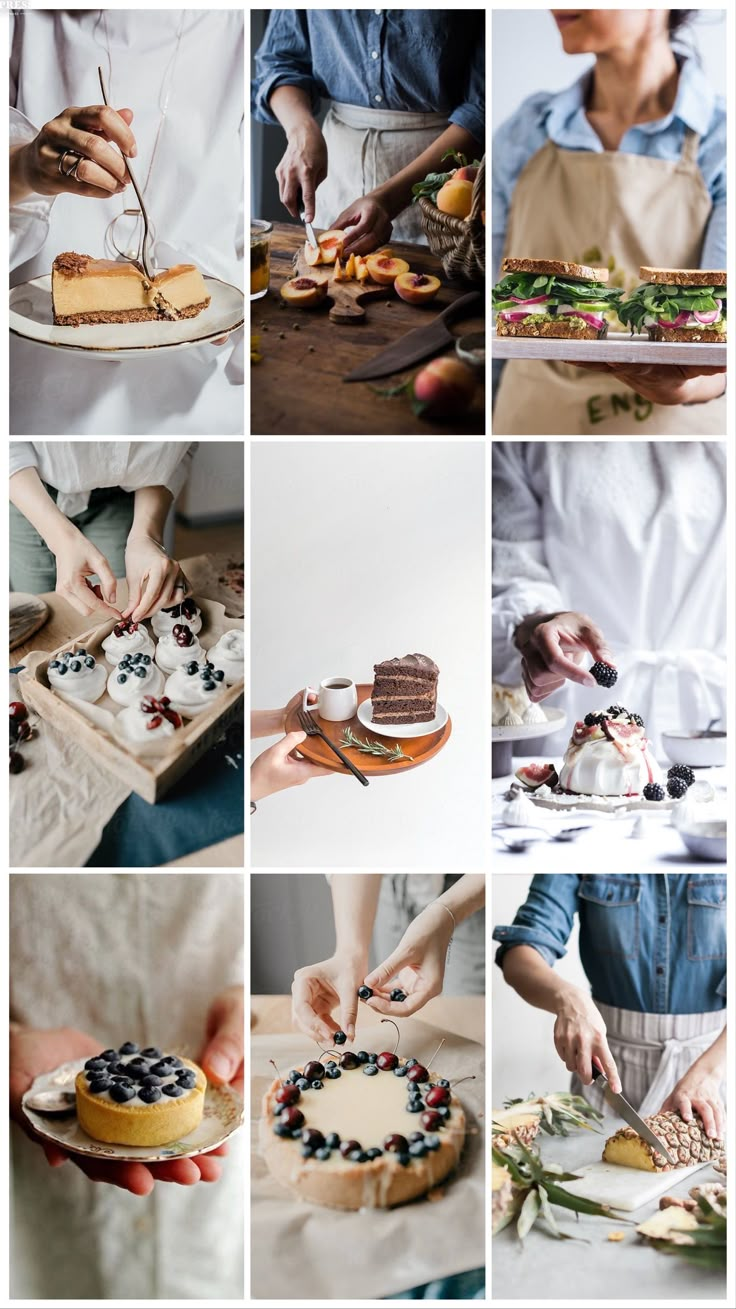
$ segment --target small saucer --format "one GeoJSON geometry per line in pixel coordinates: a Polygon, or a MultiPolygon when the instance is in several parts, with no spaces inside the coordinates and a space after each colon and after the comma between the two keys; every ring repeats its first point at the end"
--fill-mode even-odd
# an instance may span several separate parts
{"type": "Polygon", "coordinates": [[[437,704],[435,717],[431,721],[418,723],[395,724],[375,723],[372,717],[372,702],[370,698],[360,704],[357,711],[357,717],[362,725],[378,735],[390,737],[396,740],[418,738],[431,734],[444,728],[448,720],[448,713],[442,705],[437,704]]]}

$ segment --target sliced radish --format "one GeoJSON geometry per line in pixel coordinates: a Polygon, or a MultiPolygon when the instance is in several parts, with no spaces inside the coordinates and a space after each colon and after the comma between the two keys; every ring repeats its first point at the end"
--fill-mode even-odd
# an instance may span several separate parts
{"type": "Polygon", "coordinates": [[[521,305],[541,304],[549,300],[550,296],[545,294],[537,297],[526,299],[512,295],[508,298],[521,305]]]}
{"type": "Polygon", "coordinates": [[[570,306],[558,306],[558,315],[571,316],[575,316],[582,319],[589,325],[599,329],[604,326],[605,319],[598,315],[580,310],[570,306]]]}
{"type": "Polygon", "coordinates": [[[511,322],[520,322],[530,316],[526,311],[502,311],[499,315],[504,321],[511,322]]]}
{"type": "Polygon", "coordinates": [[[703,325],[708,325],[716,322],[720,314],[720,309],[715,309],[717,310],[704,312],[702,311],[693,311],[693,315],[696,321],[703,325]]]}
{"type": "Polygon", "coordinates": [[[657,322],[660,327],[672,329],[673,328],[678,328],[686,325],[690,319],[690,315],[689,311],[681,311],[678,315],[676,319],[672,321],[662,319],[658,319],[657,322]]]}

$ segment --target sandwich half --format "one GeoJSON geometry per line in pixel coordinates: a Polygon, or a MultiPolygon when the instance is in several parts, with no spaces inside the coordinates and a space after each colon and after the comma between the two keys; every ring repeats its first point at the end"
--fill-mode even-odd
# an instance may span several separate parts
{"type": "Polygon", "coordinates": [[[497,335],[523,337],[545,337],[573,339],[598,339],[607,336],[608,326],[605,312],[616,311],[622,290],[607,286],[609,273],[607,268],[596,268],[561,260],[504,258],[501,270],[503,276],[493,289],[493,307],[497,314],[496,327],[497,335]]]}
{"type": "Polygon", "coordinates": [[[622,303],[617,312],[622,322],[629,325],[632,333],[647,330],[650,340],[685,342],[726,342],[726,271],[656,268],[642,265],[638,274],[644,282],[622,303]]]}

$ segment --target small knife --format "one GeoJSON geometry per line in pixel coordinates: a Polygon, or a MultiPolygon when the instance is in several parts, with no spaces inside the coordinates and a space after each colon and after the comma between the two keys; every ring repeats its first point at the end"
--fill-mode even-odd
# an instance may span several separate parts
{"type": "Polygon", "coordinates": [[[446,325],[455,319],[466,315],[481,297],[480,291],[473,291],[455,300],[428,325],[422,326],[411,331],[382,351],[371,360],[355,369],[342,379],[346,382],[364,381],[387,376],[400,371],[424,359],[439,353],[456,340],[446,325]]]}
{"type": "Polygon", "coordinates": [[[300,219],[304,225],[309,243],[314,247],[318,249],[318,242],[313,230],[312,224],[306,220],[305,213],[306,215],[302,193],[299,190],[298,200],[298,204],[300,219]]]}
{"type": "Polygon", "coordinates": [[[613,1092],[604,1073],[594,1064],[592,1069],[594,1080],[601,1084],[605,1100],[625,1122],[635,1130],[637,1134],[660,1154],[672,1165],[677,1166],[677,1161],[671,1155],[665,1146],[652,1130],[628,1102],[623,1095],[613,1092]]]}

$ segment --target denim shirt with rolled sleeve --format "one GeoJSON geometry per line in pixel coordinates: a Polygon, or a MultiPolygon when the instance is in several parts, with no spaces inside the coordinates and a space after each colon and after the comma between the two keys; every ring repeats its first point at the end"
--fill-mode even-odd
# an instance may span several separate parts
{"type": "Polygon", "coordinates": [[[444,112],[448,120],[468,130],[482,148],[485,136],[484,42],[484,10],[389,10],[368,8],[355,10],[272,9],[265,34],[255,56],[255,74],[252,85],[251,106],[253,117],[264,123],[277,123],[269,107],[270,96],[280,84],[299,86],[308,93],[315,114],[322,98],[363,107],[411,112],[444,112]]]}
{"type": "Polygon", "coordinates": [[[576,912],[579,918],[579,946],[581,961],[595,1000],[623,1009],[655,1014],[687,1014],[715,1012],[726,1008],[726,874],[667,874],[539,875],[533,877],[526,900],[517,912],[512,925],[495,927],[492,938],[501,943],[494,959],[501,968],[507,951],[521,944],[533,947],[551,967],[565,955],[576,912]]]}

